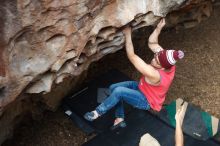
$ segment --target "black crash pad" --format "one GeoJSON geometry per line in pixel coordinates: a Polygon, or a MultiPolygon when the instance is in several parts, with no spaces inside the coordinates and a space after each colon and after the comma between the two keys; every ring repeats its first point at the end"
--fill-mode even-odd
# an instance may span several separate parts
{"type": "MultiPolygon", "coordinates": [[[[174,140],[175,130],[175,129],[171,127],[159,119],[154,115],[153,115],[147,111],[138,110],[134,109],[128,116],[127,121],[126,119],[127,124],[127,128],[120,129],[113,131],[109,130],[104,132],[103,133],[98,135],[91,140],[82,145],[85,146],[134,146],[138,146],[141,136],[147,133],[151,134],[153,137],[157,139],[161,146],[175,146],[174,140]]],[[[184,134],[184,139],[185,143],[184,146],[218,146],[220,145],[216,142],[212,140],[202,141],[195,139],[192,137],[185,135],[184,134]]]]}
{"type": "MultiPolygon", "coordinates": [[[[101,92],[105,92],[105,91],[111,84],[123,81],[127,81],[131,79],[119,71],[117,70],[110,70],[110,71],[101,75],[88,83],[88,85],[72,95],[67,97],[63,100],[62,106],[65,111],[65,112],[74,122],[78,126],[86,133],[89,134],[94,133],[92,132],[100,133],[108,129],[112,126],[114,119],[114,113],[115,109],[114,108],[109,111],[104,115],[93,122],[86,121],[83,117],[83,116],[86,112],[94,110],[94,108],[98,105],[99,105],[100,100],[96,97],[103,95],[102,94],[101,92]]],[[[125,104],[125,115],[133,109],[129,106],[125,104]]],[[[106,92],[108,95],[107,90],[106,92]]]]}
{"type": "Polygon", "coordinates": [[[191,103],[189,103],[180,98],[176,99],[178,100],[173,101],[168,105],[167,105],[160,111],[158,115],[161,120],[162,120],[173,127],[175,127],[176,123],[175,116],[176,112],[180,107],[182,105],[185,112],[184,117],[182,128],[184,132],[193,137],[199,140],[206,140],[210,138],[214,138],[214,139],[218,140],[220,132],[220,128],[219,119],[213,116],[199,108],[191,103]]]}
{"type": "MultiPolygon", "coordinates": [[[[114,109],[111,110],[104,115],[93,122],[86,121],[82,116],[87,112],[93,110],[99,103],[97,97],[107,94],[109,94],[105,91],[111,84],[123,81],[132,80],[117,70],[113,70],[98,77],[93,80],[86,86],[77,92],[70,96],[64,98],[62,106],[66,114],[72,119],[74,123],[86,133],[89,134],[96,132],[97,134],[94,138],[82,145],[87,146],[134,146],[138,145],[141,136],[146,133],[150,133],[154,137],[160,142],[161,146],[174,146],[174,139],[175,129],[171,127],[167,124],[154,115],[147,111],[135,109],[130,106],[126,105],[125,109],[127,128],[119,129],[112,131],[108,128],[112,125],[114,118],[114,109]]],[[[185,135],[185,146],[219,146],[219,144],[212,140],[202,141],[197,140],[189,136],[185,135]]]]}

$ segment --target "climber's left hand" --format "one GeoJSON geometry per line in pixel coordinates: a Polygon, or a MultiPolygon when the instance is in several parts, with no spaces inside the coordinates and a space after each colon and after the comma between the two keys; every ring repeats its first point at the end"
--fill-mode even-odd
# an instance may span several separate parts
{"type": "Polygon", "coordinates": [[[127,35],[131,34],[131,27],[128,26],[123,29],[123,33],[127,36],[127,35]]]}

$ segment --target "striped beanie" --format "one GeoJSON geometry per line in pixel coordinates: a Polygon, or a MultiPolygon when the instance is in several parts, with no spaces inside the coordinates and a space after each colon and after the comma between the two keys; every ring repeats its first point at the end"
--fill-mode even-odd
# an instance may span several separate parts
{"type": "Polygon", "coordinates": [[[168,69],[174,65],[176,64],[174,63],[178,62],[176,61],[183,58],[184,56],[184,52],[180,50],[176,51],[177,50],[163,50],[159,52],[158,53],[158,58],[162,67],[168,69]]]}

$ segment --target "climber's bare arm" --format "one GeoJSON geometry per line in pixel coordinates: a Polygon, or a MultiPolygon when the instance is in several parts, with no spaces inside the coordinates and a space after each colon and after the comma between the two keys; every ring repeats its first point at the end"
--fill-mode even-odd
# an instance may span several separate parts
{"type": "Polygon", "coordinates": [[[184,117],[184,112],[183,105],[176,113],[175,117],[176,121],[176,125],[175,136],[175,146],[184,146],[184,138],[182,130],[182,125],[184,117]]]}
{"type": "Polygon", "coordinates": [[[157,26],[153,32],[150,36],[148,40],[148,47],[155,53],[161,51],[159,50],[163,50],[163,48],[159,45],[158,40],[159,35],[162,29],[165,25],[165,20],[163,17],[158,24],[157,25],[157,26]]]}
{"type": "Polygon", "coordinates": [[[131,37],[131,28],[128,27],[123,30],[123,31],[125,35],[126,41],[126,45],[125,43],[126,48],[126,52],[128,57],[131,62],[139,72],[147,78],[148,78],[151,83],[158,83],[160,80],[160,75],[158,71],[156,70],[150,65],[146,63],[138,56],[134,53],[134,49],[131,37]]]}

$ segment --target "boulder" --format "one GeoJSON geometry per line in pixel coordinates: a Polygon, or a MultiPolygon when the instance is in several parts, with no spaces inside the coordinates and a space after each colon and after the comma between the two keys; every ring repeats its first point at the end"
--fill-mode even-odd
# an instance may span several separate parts
{"type": "Polygon", "coordinates": [[[181,26],[189,28],[201,22],[201,20],[210,16],[212,9],[212,0],[116,0],[40,0],[1,0],[0,7],[0,30],[1,34],[0,39],[0,133],[0,144],[13,132],[13,126],[17,124],[25,113],[34,113],[35,109],[40,108],[54,110],[59,104],[62,98],[82,82],[86,75],[86,70],[91,63],[98,60],[109,53],[113,53],[123,48],[125,39],[121,29],[128,24],[134,29],[138,29],[145,26],[155,25],[161,17],[167,17],[168,26],[174,27],[181,26]]]}

